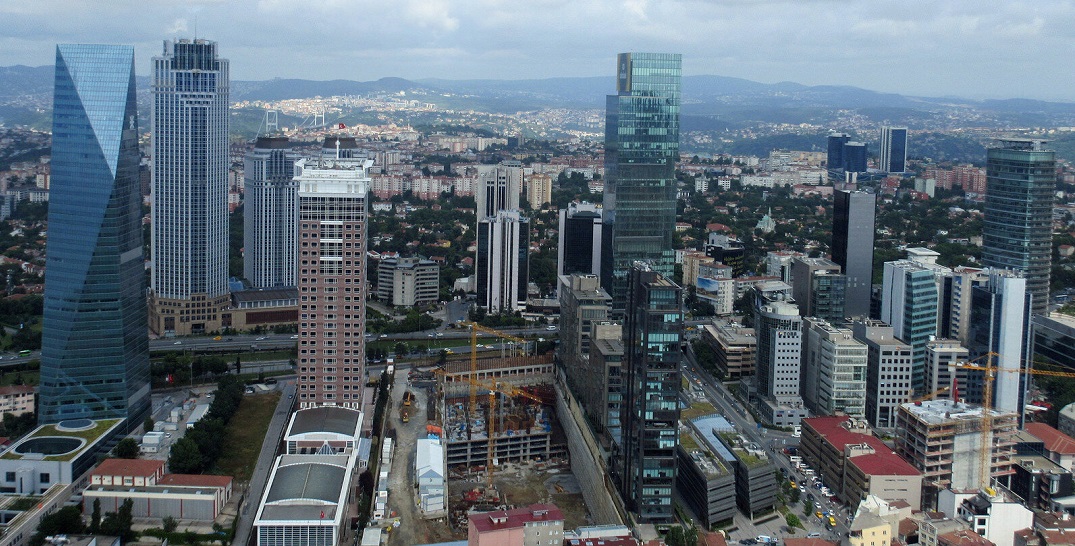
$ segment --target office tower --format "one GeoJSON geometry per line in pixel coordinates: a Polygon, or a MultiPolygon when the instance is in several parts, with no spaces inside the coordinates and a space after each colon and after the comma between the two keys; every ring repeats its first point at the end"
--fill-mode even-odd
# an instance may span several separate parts
{"type": "Polygon", "coordinates": [[[1032,310],[1034,314],[1045,314],[1048,308],[1052,244],[1052,210],[1056,185],[1056,169],[1055,152],[1044,149],[1044,140],[1001,140],[998,146],[987,150],[987,183],[984,213],[982,262],[986,266],[1001,269],[1010,269],[1023,272],[1027,281],[1027,286],[1033,297],[1032,310]]]}
{"type": "Polygon", "coordinates": [[[801,384],[801,394],[808,407],[817,415],[828,415],[845,414],[858,419],[865,418],[865,402],[868,350],[865,344],[855,339],[850,329],[838,328],[824,319],[808,317],[803,319],[804,340],[803,345],[803,368],[801,384]]]}
{"type": "Polygon", "coordinates": [[[150,329],[159,335],[199,333],[218,330],[223,322],[223,312],[230,302],[228,291],[228,214],[229,62],[217,56],[217,44],[211,41],[182,39],[175,42],[165,41],[163,54],[153,59],[152,157],[153,161],[152,226],[152,291],[150,307],[150,329]]]}
{"type": "Polygon", "coordinates": [[[674,520],[673,491],[677,473],[676,450],[678,443],[680,371],[681,353],[679,347],[683,329],[682,304],[682,291],[680,287],[644,264],[638,263],[630,270],[624,330],[624,383],[625,387],[622,422],[623,427],[621,493],[628,509],[638,514],[638,521],[645,523],[670,523],[674,520]]]}
{"type": "Polygon", "coordinates": [[[890,429],[895,426],[897,406],[907,401],[912,384],[913,351],[911,346],[897,338],[892,327],[880,321],[868,319],[853,323],[854,338],[866,344],[868,352],[867,361],[866,418],[875,427],[881,429],[890,429]]]}
{"type": "Polygon", "coordinates": [[[793,260],[791,268],[792,286],[792,294],[802,316],[807,317],[817,317],[834,324],[843,324],[845,315],[846,276],[842,274],[840,266],[828,259],[820,258],[797,257],[793,260]]]}
{"type": "Polygon", "coordinates": [[[602,286],[612,295],[614,314],[623,315],[627,298],[628,274],[635,261],[647,261],[654,270],[670,280],[673,276],[674,260],[672,241],[676,219],[676,190],[675,167],[679,151],[679,133],[681,54],[623,53],[617,57],[617,94],[607,96],[605,136],[604,236],[602,265],[602,286]]]}
{"type": "Polygon", "coordinates": [[[51,180],[43,318],[39,420],[43,424],[74,418],[127,418],[125,430],[137,428],[150,410],[150,372],[146,318],[145,279],[138,168],[139,162],[134,51],[130,46],[88,45],[61,45],[57,47],[53,120],[51,180]]]}
{"type": "Polygon", "coordinates": [[[802,320],[797,306],[791,297],[791,287],[780,281],[767,281],[755,285],[753,290],[754,302],[755,332],[757,337],[755,385],[758,402],[756,406],[764,422],[778,426],[796,426],[806,414],[800,394],[802,337],[802,320]]]}
{"type": "Polygon", "coordinates": [[[971,300],[972,289],[988,282],[988,273],[981,269],[962,266],[957,266],[944,281],[944,287],[942,291],[942,315],[939,331],[940,337],[956,339],[965,346],[969,343],[969,339],[971,300]]]}
{"type": "Polygon", "coordinates": [[[800,252],[794,251],[769,251],[766,256],[766,275],[776,277],[787,284],[793,284],[792,271],[792,265],[795,259],[799,257],[805,257],[806,255],[800,252]]]}
{"type": "Polygon", "coordinates": [[[600,268],[602,237],[602,209],[600,205],[584,202],[571,202],[567,209],[559,210],[558,249],[558,275],[585,274],[600,275],[600,268]]]}
{"type": "Polygon", "coordinates": [[[876,198],[873,193],[862,191],[841,191],[834,192],[834,208],[832,246],[832,261],[839,265],[847,279],[847,284],[844,314],[850,317],[869,317],[872,285],[876,203],[876,198]]]}
{"type": "MultiPolygon", "coordinates": [[[[610,296],[600,286],[599,278],[595,275],[573,274],[559,277],[560,325],[560,343],[558,350],[564,363],[569,364],[579,359],[588,359],[591,337],[595,324],[607,321],[611,305],[610,296]]],[[[572,373],[569,368],[568,375],[572,373]]]]}
{"type": "Polygon", "coordinates": [[[415,257],[410,258],[383,258],[378,265],[377,298],[387,305],[402,307],[437,304],[440,294],[440,267],[435,261],[415,257]]]}
{"type": "Polygon", "coordinates": [[[995,374],[992,405],[999,411],[1016,413],[1022,416],[1027,386],[1027,377],[1024,373],[1030,368],[1030,323],[1030,295],[1027,288],[1028,282],[1020,273],[1004,270],[989,270],[989,283],[972,289],[969,345],[970,357],[980,364],[989,364],[1003,370],[995,374]],[[985,357],[989,353],[997,353],[992,357],[985,357]]]}
{"type": "Polygon", "coordinates": [[[843,179],[842,172],[845,166],[844,153],[844,147],[850,140],[850,135],[842,133],[836,133],[828,136],[827,143],[827,168],[830,174],[830,178],[836,178],[835,174],[839,174],[839,178],[843,179]]]}
{"type": "Polygon", "coordinates": [[[478,226],[475,265],[477,280],[477,304],[491,313],[510,313],[524,308],[526,303],[528,277],[529,219],[522,216],[517,210],[507,211],[501,210],[493,216],[480,220],[478,226]]]}
{"type": "Polygon", "coordinates": [[[610,446],[621,441],[622,435],[622,419],[624,388],[623,358],[624,352],[622,324],[615,322],[596,324],[591,337],[591,347],[589,359],[586,364],[589,368],[588,377],[598,377],[602,382],[576,393],[581,405],[593,424],[595,431],[601,434],[602,446],[610,446]]]}
{"type": "Polygon", "coordinates": [[[520,206],[520,196],[522,188],[523,172],[521,163],[514,161],[505,161],[497,165],[483,165],[478,167],[478,185],[475,197],[477,208],[477,215],[479,220],[496,215],[501,210],[518,210],[520,206]]]}
{"type": "Polygon", "coordinates": [[[704,249],[706,255],[725,265],[732,267],[732,276],[739,277],[744,275],[746,271],[746,250],[744,244],[724,234],[713,232],[708,235],[704,249]]]}
{"type": "Polygon", "coordinates": [[[294,216],[296,208],[296,188],[294,178],[294,163],[300,156],[293,152],[287,137],[259,137],[244,161],[244,277],[253,288],[288,287],[296,286],[296,234],[294,216]]]}
{"type": "Polygon", "coordinates": [[[980,377],[971,377],[981,375],[976,372],[955,367],[956,363],[965,362],[969,359],[969,351],[957,341],[950,339],[938,339],[927,342],[926,357],[926,369],[925,392],[930,393],[936,393],[930,399],[963,399],[972,403],[981,403],[980,377]],[[978,383],[976,392],[974,383],[978,383]],[[937,392],[947,388],[947,391],[937,392]]]}
{"type": "Polygon", "coordinates": [[[867,160],[868,154],[866,144],[852,141],[845,144],[843,153],[844,161],[844,171],[851,173],[865,173],[867,170],[867,160]]]}
{"type": "Polygon", "coordinates": [[[1075,372],[1075,317],[1056,312],[1052,312],[1047,315],[1034,315],[1032,319],[1033,323],[1033,361],[1055,366],[1058,371],[1075,372]]]}
{"type": "Polygon", "coordinates": [[[935,269],[921,263],[908,260],[885,262],[883,276],[881,320],[893,327],[896,337],[913,347],[912,386],[916,393],[924,394],[925,360],[926,343],[937,333],[939,306],[939,295],[935,275],[935,269]]]}
{"type": "Polygon", "coordinates": [[[340,406],[355,409],[362,409],[362,390],[365,384],[365,304],[368,282],[366,267],[368,196],[370,180],[368,172],[374,161],[361,158],[300,160],[295,163],[298,206],[297,218],[299,247],[298,288],[300,302],[298,362],[298,379],[299,407],[340,406]]]}
{"type": "Polygon", "coordinates": [[[902,173],[906,171],[907,149],[907,127],[890,127],[886,126],[881,128],[880,143],[880,162],[879,167],[881,171],[892,173],[902,173]]]}

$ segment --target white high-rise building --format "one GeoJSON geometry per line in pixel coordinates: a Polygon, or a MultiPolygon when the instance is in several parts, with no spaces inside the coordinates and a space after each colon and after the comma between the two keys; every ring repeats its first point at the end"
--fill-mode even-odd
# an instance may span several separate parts
{"type": "Polygon", "coordinates": [[[791,287],[780,281],[765,281],[754,286],[754,312],[757,341],[755,387],[758,399],[757,408],[763,420],[776,426],[796,426],[807,414],[800,393],[802,343],[803,339],[802,322],[798,308],[791,296],[791,287]]]}
{"type": "Polygon", "coordinates": [[[499,211],[496,215],[480,221],[478,227],[475,265],[477,278],[477,304],[492,313],[511,312],[525,308],[527,293],[529,237],[529,220],[517,211],[499,211]]]}
{"type": "Polygon", "coordinates": [[[989,270],[989,280],[988,284],[972,288],[971,320],[969,340],[970,357],[979,365],[989,364],[1003,370],[995,375],[992,406],[999,411],[1016,413],[1022,416],[1027,386],[1025,372],[1030,366],[1030,322],[1032,299],[1027,280],[1022,273],[1009,270],[989,270]]]}
{"type": "Polygon", "coordinates": [[[361,410],[365,368],[365,305],[368,282],[366,266],[369,179],[368,172],[374,161],[362,158],[323,159],[317,160],[299,160],[295,165],[298,206],[298,279],[299,304],[298,386],[299,408],[334,405],[361,410]]]}
{"type": "Polygon", "coordinates": [[[479,179],[478,188],[475,192],[475,197],[477,208],[477,216],[479,221],[487,217],[496,216],[497,212],[504,210],[518,210],[520,206],[520,198],[522,189],[523,173],[521,163],[514,161],[506,161],[496,165],[483,165],[478,167],[479,179]]]}
{"type": "Polygon", "coordinates": [[[297,252],[295,223],[296,203],[296,184],[294,180],[294,165],[299,156],[293,152],[287,137],[262,137],[257,139],[254,149],[246,155],[244,163],[244,277],[254,288],[289,287],[296,286],[296,256],[297,252]]]}
{"type": "Polygon", "coordinates": [[[217,43],[202,39],[165,41],[162,55],[153,58],[152,161],[152,295],[149,326],[157,334],[182,334],[217,330],[221,327],[222,311],[228,304],[228,208],[229,62],[217,56],[217,43]]]}
{"type": "Polygon", "coordinates": [[[850,329],[838,328],[821,318],[807,317],[804,321],[804,354],[801,386],[803,399],[811,410],[819,415],[834,415],[841,413],[860,419],[865,417],[865,402],[868,350],[864,343],[855,339],[850,329]]]}

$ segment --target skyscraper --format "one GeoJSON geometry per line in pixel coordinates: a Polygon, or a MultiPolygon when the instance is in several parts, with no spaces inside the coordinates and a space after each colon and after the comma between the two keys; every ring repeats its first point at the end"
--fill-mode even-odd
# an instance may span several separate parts
{"type": "Polygon", "coordinates": [[[867,171],[867,161],[868,153],[866,143],[852,141],[844,144],[843,153],[844,162],[843,167],[846,172],[859,173],[863,173],[867,171]]]}
{"type": "Polygon", "coordinates": [[[368,199],[370,179],[367,173],[374,161],[361,158],[322,159],[296,161],[298,210],[298,279],[299,303],[298,392],[300,408],[328,405],[362,409],[362,391],[365,384],[365,305],[368,282],[366,267],[368,199]]]}
{"type": "Polygon", "coordinates": [[[152,152],[153,156],[152,233],[153,264],[150,327],[157,334],[186,334],[218,330],[222,322],[222,312],[229,303],[228,284],[228,144],[229,62],[217,57],[217,43],[201,39],[165,41],[162,55],[153,59],[153,101],[152,152]]]}
{"type": "Polygon", "coordinates": [[[254,148],[246,155],[244,163],[244,277],[255,288],[265,288],[285,286],[296,287],[296,258],[297,252],[295,223],[296,199],[296,184],[294,180],[294,164],[299,155],[293,153],[287,137],[262,137],[257,139],[254,148]]]}
{"type": "Polygon", "coordinates": [[[602,235],[602,209],[599,204],[571,202],[567,209],[559,210],[558,249],[558,275],[585,274],[600,275],[602,235]]]}
{"type": "Polygon", "coordinates": [[[90,45],[59,45],[56,58],[51,181],[44,304],[39,421],[50,424],[69,418],[127,418],[127,431],[139,426],[150,409],[149,365],[142,233],[134,50],[128,46],[90,45]]]}
{"type": "Polygon", "coordinates": [[[1045,149],[1042,140],[1013,139],[1000,141],[998,146],[987,149],[987,182],[984,214],[982,263],[989,267],[1021,271],[1025,275],[1028,289],[1033,296],[1032,307],[1033,314],[1043,314],[1048,310],[1052,243],[1051,221],[1056,181],[1055,152],[1045,149]]]}
{"type": "Polygon", "coordinates": [[[879,167],[881,171],[892,173],[900,173],[905,172],[906,168],[907,150],[907,127],[890,127],[886,126],[881,128],[880,141],[880,163],[879,167]]]}
{"type": "Polygon", "coordinates": [[[820,258],[796,257],[792,263],[791,271],[792,283],[792,294],[799,307],[801,316],[819,318],[836,325],[843,324],[845,316],[844,312],[847,277],[841,273],[841,267],[828,259],[820,258]]]}
{"type": "Polygon", "coordinates": [[[779,426],[796,426],[807,414],[800,394],[803,330],[799,309],[791,296],[791,287],[780,281],[765,281],[755,285],[753,290],[754,304],[755,330],[757,340],[755,386],[757,397],[756,407],[765,422],[779,426]]]}
{"type": "Polygon", "coordinates": [[[672,278],[674,261],[672,242],[676,218],[676,191],[675,168],[679,150],[681,54],[623,53],[618,55],[617,94],[607,96],[605,134],[604,241],[602,248],[602,286],[612,295],[614,314],[623,314],[626,305],[629,271],[636,261],[649,262],[654,270],[667,278],[672,278]]]}
{"type": "Polygon", "coordinates": [[[844,145],[850,141],[850,135],[843,133],[836,133],[828,136],[827,141],[827,168],[830,173],[830,178],[842,178],[842,176],[832,176],[835,174],[841,174],[844,168],[845,162],[843,153],[844,149],[844,145]]]}
{"type": "Polygon", "coordinates": [[[494,313],[501,312],[505,313],[523,309],[526,303],[529,266],[528,256],[529,246],[529,219],[522,216],[517,210],[503,211],[479,221],[477,236],[477,249],[475,262],[477,294],[477,304],[494,313]]]}
{"type": "Polygon", "coordinates": [[[676,479],[676,452],[678,441],[680,370],[681,354],[679,348],[683,327],[682,288],[640,262],[630,269],[626,321],[624,327],[624,400],[621,419],[623,434],[622,442],[621,493],[629,509],[637,513],[640,521],[646,523],[667,523],[673,520],[673,489],[676,479]]]}
{"type": "Polygon", "coordinates": [[[900,260],[884,263],[881,320],[893,327],[896,337],[912,346],[912,386],[916,392],[923,392],[925,379],[926,345],[937,332],[940,303],[935,271],[938,266],[931,267],[927,264],[908,260],[900,260]]]}
{"type": "Polygon", "coordinates": [[[521,163],[517,161],[506,161],[496,165],[483,165],[478,167],[478,185],[475,197],[477,208],[477,215],[479,220],[496,215],[500,210],[518,210],[520,206],[520,197],[522,189],[523,172],[521,163]]]}
{"type": "Polygon", "coordinates": [[[1020,273],[998,270],[988,270],[989,282],[972,288],[969,346],[970,358],[983,365],[988,364],[1009,371],[995,374],[992,405],[998,411],[1018,413],[1022,417],[1027,387],[1025,370],[1029,369],[1031,361],[1030,314],[1029,306],[1030,296],[1027,290],[1027,281],[1020,273]],[[991,352],[997,355],[988,359],[982,358],[991,352]]]}
{"type": "Polygon", "coordinates": [[[847,290],[844,305],[844,312],[847,317],[869,317],[872,283],[876,203],[874,194],[863,191],[840,191],[834,192],[834,206],[832,252],[832,260],[841,267],[846,279],[847,290]]]}

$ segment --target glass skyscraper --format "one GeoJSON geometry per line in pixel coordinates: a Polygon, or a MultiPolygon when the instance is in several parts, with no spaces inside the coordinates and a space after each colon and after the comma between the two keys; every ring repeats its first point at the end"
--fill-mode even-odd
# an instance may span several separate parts
{"type": "Polygon", "coordinates": [[[986,266],[1001,269],[1011,269],[1023,272],[1027,281],[1027,289],[1032,295],[1032,313],[1045,314],[1048,308],[1052,245],[1052,210],[1056,185],[1056,167],[1055,152],[1045,149],[1042,140],[1012,139],[1000,141],[999,145],[988,149],[986,170],[987,180],[984,214],[982,263],[986,266]]]}
{"type": "Polygon", "coordinates": [[[620,448],[623,457],[618,458],[621,492],[628,509],[638,514],[640,523],[670,523],[674,520],[673,491],[677,473],[676,452],[678,441],[680,370],[681,353],[679,347],[683,331],[682,288],[640,262],[630,269],[626,320],[623,331],[624,341],[624,393],[621,417],[623,436],[620,448]]]}
{"type": "Polygon", "coordinates": [[[849,191],[839,190],[834,193],[834,209],[831,253],[833,262],[840,266],[846,278],[846,296],[844,302],[844,314],[850,317],[869,317],[872,286],[875,226],[876,196],[872,193],[864,191],[849,191]]]}
{"type": "Polygon", "coordinates": [[[71,418],[128,418],[128,430],[139,425],[150,410],[150,391],[141,205],[134,55],[133,47],[105,45],[59,45],[56,58],[51,173],[43,327],[39,422],[52,423],[71,418]]]}
{"type": "Polygon", "coordinates": [[[221,311],[230,303],[228,292],[228,142],[229,62],[218,57],[216,42],[201,39],[165,41],[163,55],[153,58],[153,119],[152,136],[153,170],[152,245],[153,259],[151,329],[158,334],[182,334],[219,330],[222,320],[221,311]]]}
{"type": "Polygon", "coordinates": [[[649,262],[655,272],[672,279],[674,262],[672,239],[676,218],[676,191],[675,168],[679,150],[681,54],[623,53],[618,55],[617,95],[608,95],[606,103],[604,217],[602,272],[602,286],[612,295],[614,313],[622,316],[625,306],[630,268],[635,261],[649,262]]]}
{"type": "Polygon", "coordinates": [[[886,126],[881,128],[880,139],[880,163],[879,167],[881,171],[892,173],[901,173],[906,171],[907,149],[907,127],[890,127],[886,126]]]}

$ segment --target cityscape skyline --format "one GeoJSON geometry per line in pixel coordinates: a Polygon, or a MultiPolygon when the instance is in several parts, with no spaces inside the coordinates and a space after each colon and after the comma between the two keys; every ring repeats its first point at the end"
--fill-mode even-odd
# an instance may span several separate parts
{"type": "Polygon", "coordinates": [[[974,98],[1021,97],[1072,101],[1075,76],[1051,69],[1072,53],[1064,30],[1072,25],[1075,14],[1067,2],[1056,1],[1024,6],[1017,3],[988,6],[970,2],[936,4],[884,2],[842,6],[838,14],[823,2],[796,3],[759,1],[728,4],[672,2],[547,2],[508,7],[476,2],[409,2],[400,9],[377,10],[373,1],[363,11],[379,14],[359,20],[320,16],[337,8],[278,1],[268,2],[205,3],[140,12],[109,5],[89,9],[80,3],[55,2],[31,8],[0,2],[0,16],[9,22],[0,33],[0,65],[48,63],[52,43],[113,41],[134,44],[137,59],[147,59],[156,51],[159,37],[208,36],[229,46],[229,56],[236,64],[235,80],[285,78],[374,80],[383,77],[473,79],[519,79],[606,74],[612,52],[635,50],[673,50],[684,54],[684,75],[719,74],[767,82],[795,81],[808,85],[853,85],[882,91],[929,96],[959,95],[974,98]],[[312,19],[323,21],[317,33],[296,31],[290,21],[312,19]],[[716,23],[722,30],[721,48],[711,48],[705,38],[716,23]],[[359,36],[355,48],[338,47],[339,35],[359,36]],[[574,27],[574,21],[607,20],[600,28],[574,27]],[[510,28],[512,39],[488,39],[510,28]],[[840,36],[840,44],[815,39],[819,36],[840,36]],[[980,78],[999,69],[1009,78],[980,78]],[[239,18],[250,23],[239,27],[228,23],[239,18]],[[894,72],[918,77],[891,78],[894,72]],[[560,29],[552,38],[546,29],[560,29]],[[518,19],[528,25],[509,24],[518,19]]]}

